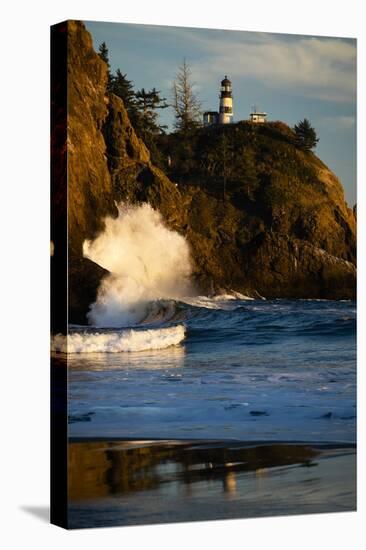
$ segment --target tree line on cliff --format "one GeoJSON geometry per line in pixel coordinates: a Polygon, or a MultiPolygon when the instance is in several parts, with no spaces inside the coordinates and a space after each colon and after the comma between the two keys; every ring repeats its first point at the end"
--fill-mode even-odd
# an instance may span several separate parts
{"type": "MultiPolygon", "coordinates": [[[[161,92],[154,87],[150,90],[145,90],[145,88],[135,91],[131,80],[118,68],[114,74],[110,70],[109,53],[106,43],[102,42],[99,47],[99,55],[108,66],[108,90],[123,100],[131,121],[137,133],[152,150],[153,156],[157,156],[157,136],[165,133],[167,126],[159,124],[159,111],[169,107],[173,108],[175,117],[174,130],[184,139],[189,139],[192,132],[201,126],[202,113],[200,100],[194,90],[194,84],[191,78],[191,70],[185,59],[180,67],[172,84],[172,96],[171,103],[167,103],[167,98],[161,97],[161,92]]],[[[304,119],[294,126],[294,143],[302,150],[309,151],[315,148],[319,140],[315,130],[308,119],[304,119]]],[[[226,143],[224,138],[221,149],[226,150],[226,143]]]]}

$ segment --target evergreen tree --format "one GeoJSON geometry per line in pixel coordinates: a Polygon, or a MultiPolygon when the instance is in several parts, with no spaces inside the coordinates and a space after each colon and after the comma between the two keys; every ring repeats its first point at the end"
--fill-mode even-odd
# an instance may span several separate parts
{"type": "Polygon", "coordinates": [[[221,154],[222,166],[221,165],[223,188],[223,199],[226,200],[226,193],[227,181],[231,174],[233,153],[231,145],[225,132],[222,133],[220,146],[219,150],[221,154]]]}
{"type": "Polygon", "coordinates": [[[104,41],[99,45],[98,52],[100,53],[98,53],[102,60],[107,64],[109,70],[110,68],[109,55],[109,51],[105,42],[104,41]]]}
{"type": "Polygon", "coordinates": [[[111,87],[112,75],[111,77],[110,68],[109,55],[109,51],[105,42],[103,41],[99,46],[98,50],[98,54],[103,61],[107,64],[108,70],[108,77],[107,90],[109,91],[111,87]]]}
{"type": "Polygon", "coordinates": [[[154,88],[148,92],[143,88],[136,93],[137,108],[140,110],[140,125],[144,134],[157,134],[162,132],[167,126],[159,125],[158,122],[158,115],[157,110],[167,108],[166,98],[161,98],[159,93],[162,93],[154,88]]]}
{"type": "Polygon", "coordinates": [[[165,99],[160,96],[161,92],[153,88],[148,92],[143,88],[136,92],[136,100],[139,117],[138,123],[135,129],[140,137],[143,139],[150,151],[151,157],[154,163],[161,167],[163,162],[163,158],[159,150],[158,144],[157,144],[159,136],[164,133],[164,131],[167,126],[159,124],[158,119],[158,114],[157,110],[167,108],[168,106],[165,99]]]}
{"type": "Polygon", "coordinates": [[[122,73],[118,68],[116,74],[111,77],[111,82],[110,91],[122,99],[125,107],[129,115],[131,122],[135,127],[136,130],[139,123],[139,114],[137,106],[136,95],[133,88],[133,82],[127,79],[127,75],[122,73]]]}
{"type": "Polygon", "coordinates": [[[305,119],[299,122],[294,128],[295,133],[296,137],[296,143],[301,149],[306,150],[310,150],[315,148],[318,141],[317,135],[315,129],[311,125],[308,119],[305,119]]]}
{"type": "Polygon", "coordinates": [[[233,166],[232,180],[231,188],[236,196],[239,198],[246,198],[254,201],[254,196],[259,182],[258,180],[257,167],[255,159],[255,154],[253,149],[243,146],[240,151],[236,149],[232,162],[233,166]]]}
{"type": "Polygon", "coordinates": [[[175,111],[175,126],[177,130],[186,133],[191,129],[196,127],[200,124],[201,114],[201,106],[197,96],[193,90],[193,85],[190,81],[191,77],[191,71],[185,60],[184,60],[173,83],[173,107],[175,111]]]}

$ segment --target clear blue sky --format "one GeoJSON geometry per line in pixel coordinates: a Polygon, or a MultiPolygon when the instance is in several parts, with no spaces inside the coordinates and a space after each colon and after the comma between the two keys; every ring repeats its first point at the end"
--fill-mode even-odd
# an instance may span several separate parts
{"type": "MultiPolygon", "coordinates": [[[[218,110],[218,91],[221,80],[226,73],[233,83],[234,107],[234,120],[247,119],[253,104],[267,112],[269,120],[282,120],[292,126],[304,117],[308,118],[316,129],[320,140],[315,153],[336,173],[344,187],[347,201],[351,207],[356,201],[356,41],[352,39],[190,28],[98,22],[85,22],[92,35],[95,49],[104,40],[108,46],[112,72],[119,68],[134,82],[135,89],[157,87],[167,99],[171,99],[171,84],[184,57],[190,66],[196,91],[202,103],[203,110],[218,110]]],[[[173,109],[165,109],[161,121],[171,127],[173,120],[173,109]]]]}

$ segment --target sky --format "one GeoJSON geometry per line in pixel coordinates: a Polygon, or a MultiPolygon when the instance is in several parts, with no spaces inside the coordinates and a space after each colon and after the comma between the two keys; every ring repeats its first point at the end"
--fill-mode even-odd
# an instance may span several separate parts
{"type": "MultiPolygon", "coordinates": [[[[109,50],[111,68],[113,72],[118,68],[134,83],[135,89],[150,89],[154,87],[161,91],[163,96],[170,100],[172,83],[184,58],[191,69],[194,88],[202,104],[202,110],[218,110],[220,81],[227,75],[232,82],[233,92],[234,121],[248,119],[253,105],[269,114],[267,120],[281,120],[292,126],[307,117],[316,130],[319,141],[315,152],[339,178],[343,185],[347,202],[352,207],[356,201],[356,43],[354,39],[194,28],[98,22],[84,22],[91,34],[96,51],[101,42],[105,41],[109,50]]],[[[161,111],[161,123],[166,124],[171,128],[174,120],[174,111],[170,108],[161,111]]]]}

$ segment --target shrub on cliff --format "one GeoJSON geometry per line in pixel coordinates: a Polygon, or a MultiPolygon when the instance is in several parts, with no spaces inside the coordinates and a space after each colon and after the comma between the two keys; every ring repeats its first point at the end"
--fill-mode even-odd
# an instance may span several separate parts
{"type": "Polygon", "coordinates": [[[295,125],[294,129],[296,137],[296,142],[299,147],[304,150],[311,150],[315,148],[318,141],[317,135],[315,129],[311,125],[308,119],[305,119],[299,122],[298,125],[295,125]]]}

